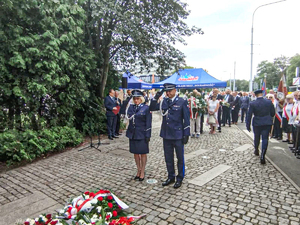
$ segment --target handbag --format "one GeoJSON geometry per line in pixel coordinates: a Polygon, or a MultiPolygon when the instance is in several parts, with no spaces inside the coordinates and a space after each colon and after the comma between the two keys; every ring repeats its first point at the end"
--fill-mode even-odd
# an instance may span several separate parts
{"type": "Polygon", "coordinates": [[[216,122],[215,116],[213,115],[209,115],[208,122],[210,124],[215,124],[216,122]]]}

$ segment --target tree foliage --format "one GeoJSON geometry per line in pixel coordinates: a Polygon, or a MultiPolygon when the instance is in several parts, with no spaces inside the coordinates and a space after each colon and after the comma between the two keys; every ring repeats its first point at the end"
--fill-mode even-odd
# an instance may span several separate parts
{"type": "MultiPolygon", "coordinates": [[[[249,87],[249,81],[245,80],[236,79],[235,82],[236,91],[248,91],[249,87]]],[[[230,80],[228,80],[227,83],[227,87],[231,86],[230,85],[230,80]]],[[[233,80],[231,80],[232,87],[233,89],[233,80]]]]}
{"type": "Polygon", "coordinates": [[[266,85],[268,89],[272,89],[274,87],[278,86],[281,76],[279,67],[277,65],[280,63],[277,60],[278,64],[266,61],[261,61],[263,62],[259,63],[258,68],[257,67],[258,74],[255,78],[255,82],[259,84],[261,84],[266,76],[266,85]]]}
{"type": "Polygon", "coordinates": [[[166,69],[172,67],[177,68],[183,61],[184,57],[183,53],[178,50],[173,46],[177,43],[185,43],[183,37],[191,35],[195,33],[203,33],[200,29],[195,27],[189,28],[183,20],[190,14],[186,9],[186,4],[179,1],[169,0],[154,0],[150,1],[146,0],[135,1],[129,0],[108,0],[96,1],[88,0],[83,3],[83,7],[87,13],[86,30],[86,40],[91,48],[95,53],[97,60],[97,66],[100,70],[100,79],[98,83],[98,96],[103,98],[108,75],[109,67],[110,62],[119,67],[119,68],[128,69],[137,61],[141,63],[145,68],[151,67],[154,63],[159,65],[158,73],[163,74],[166,69]]]}
{"type": "Polygon", "coordinates": [[[298,54],[294,55],[296,56],[291,57],[290,62],[289,60],[290,64],[287,70],[287,81],[289,85],[291,85],[294,77],[295,77],[296,73],[295,75],[296,67],[299,67],[300,69],[300,55],[298,54]]]}
{"type": "Polygon", "coordinates": [[[105,117],[102,98],[106,95],[105,89],[118,88],[120,77],[117,70],[128,69],[137,61],[147,68],[151,67],[153,62],[159,65],[158,73],[163,74],[166,68],[181,66],[184,61],[184,55],[174,47],[176,43],[185,43],[184,37],[197,33],[203,33],[199,28],[187,26],[184,21],[189,14],[184,3],[172,0],[135,1],[131,0],[53,0],[49,1],[41,0],[1,0],[0,5],[0,84],[0,131],[18,129],[24,131],[28,129],[36,131],[58,126],[75,126],[78,130],[92,134],[105,130],[105,117]]]}
{"type": "Polygon", "coordinates": [[[79,100],[86,98],[89,94],[87,88],[86,77],[94,67],[93,62],[94,56],[92,51],[86,48],[83,29],[86,17],[84,10],[73,1],[69,0],[54,1],[20,0],[4,1],[1,8],[0,17],[0,24],[1,28],[0,39],[5,41],[0,42],[0,62],[2,107],[8,109],[9,127],[14,128],[14,122],[17,122],[20,128],[24,123],[24,119],[31,119],[30,128],[40,129],[44,119],[53,125],[66,125],[74,123],[73,109],[80,107],[79,100]],[[48,107],[56,105],[54,110],[48,107]],[[44,109],[46,104],[48,109],[44,109]]]}

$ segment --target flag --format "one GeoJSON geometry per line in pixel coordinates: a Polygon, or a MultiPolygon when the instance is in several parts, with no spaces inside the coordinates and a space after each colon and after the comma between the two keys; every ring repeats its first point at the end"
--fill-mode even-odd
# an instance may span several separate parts
{"type": "Polygon", "coordinates": [[[263,94],[263,96],[266,96],[266,78],[265,78],[262,86],[263,94]]]}
{"type": "Polygon", "coordinates": [[[284,97],[288,94],[286,84],[285,74],[284,76],[283,72],[278,86],[278,92],[280,92],[284,94],[284,97]]]}

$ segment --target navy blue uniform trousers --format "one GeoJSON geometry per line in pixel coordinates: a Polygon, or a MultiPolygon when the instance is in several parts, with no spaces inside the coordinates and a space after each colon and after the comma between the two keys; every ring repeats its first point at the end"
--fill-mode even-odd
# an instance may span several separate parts
{"type": "Polygon", "coordinates": [[[115,133],[117,120],[117,116],[116,115],[114,116],[107,116],[107,126],[108,136],[113,136],[117,133],[115,133]]]}
{"type": "Polygon", "coordinates": [[[255,126],[253,127],[254,135],[254,141],[255,149],[258,149],[260,142],[260,136],[262,136],[262,150],[266,150],[268,146],[269,133],[271,129],[271,125],[266,125],[262,126],[255,126]]]}
{"type": "Polygon", "coordinates": [[[168,178],[171,179],[175,179],[174,157],[174,148],[175,150],[178,161],[177,164],[178,174],[176,178],[177,181],[182,181],[184,177],[185,173],[184,156],[184,146],[182,142],[182,139],[176,140],[163,139],[164,154],[168,173],[168,178]]]}

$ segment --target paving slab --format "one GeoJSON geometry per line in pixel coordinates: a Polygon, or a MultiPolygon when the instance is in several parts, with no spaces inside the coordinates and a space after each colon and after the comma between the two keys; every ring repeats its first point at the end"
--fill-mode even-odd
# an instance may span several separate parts
{"type": "Polygon", "coordinates": [[[243,145],[239,147],[234,149],[233,151],[240,152],[244,151],[250,148],[251,146],[253,149],[253,145],[249,144],[244,144],[246,145],[243,145]]]}
{"type": "Polygon", "coordinates": [[[7,204],[3,206],[1,206],[0,215],[0,225],[4,225],[13,224],[18,220],[23,220],[24,222],[27,217],[36,217],[41,214],[44,213],[52,213],[56,210],[62,208],[62,205],[57,203],[56,201],[50,198],[46,195],[38,191],[34,191],[31,195],[17,200],[13,202],[7,204]]]}
{"type": "Polygon", "coordinates": [[[220,175],[224,172],[231,168],[231,166],[221,164],[215,167],[201,175],[189,181],[189,183],[194,184],[199,186],[203,186],[204,185],[215,178],[220,175]]]}
{"type": "Polygon", "coordinates": [[[199,149],[201,150],[197,150],[193,152],[191,152],[189,153],[184,155],[185,160],[188,160],[194,158],[207,152],[208,151],[210,150],[203,149],[199,149]]]}

